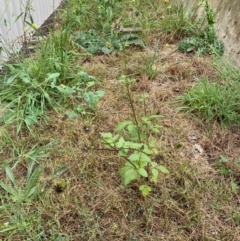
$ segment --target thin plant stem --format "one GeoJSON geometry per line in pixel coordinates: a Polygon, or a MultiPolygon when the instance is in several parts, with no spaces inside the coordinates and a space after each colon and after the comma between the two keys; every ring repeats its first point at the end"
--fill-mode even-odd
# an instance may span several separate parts
{"type": "Polygon", "coordinates": [[[129,86],[128,82],[126,85],[127,89],[127,92],[131,108],[134,120],[137,127],[137,130],[139,141],[142,142],[140,132],[140,128],[136,113],[135,108],[133,103],[133,99],[129,86]]]}

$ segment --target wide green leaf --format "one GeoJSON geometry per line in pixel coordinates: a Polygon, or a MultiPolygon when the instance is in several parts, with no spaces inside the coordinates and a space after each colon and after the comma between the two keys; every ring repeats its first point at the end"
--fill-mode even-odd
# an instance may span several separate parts
{"type": "Polygon", "coordinates": [[[95,105],[96,103],[95,96],[93,92],[91,91],[87,92],[86,91],[83,95],[84,99],[86,102],[90,107],[95,105]]]}
{"type": "Polygon", "coordinates": [[[135,151],[134,153],[130,155],[128,159],[132,162],[137,162],[138,166],[143,167],[147,165],[147,163],[151,162],[151,161],[150,157],[143,153],[135,151]]]}
{"type": "Polygon", "coordinates": [[[141,153],[139,152],[135,152],[129,156],[128,159],[131,161],[138,161],[140,159],[141,153]]]}
{"type": "Polygon", "coordinates": [[[126,121],[125,121],[118,123],[115,129],[116,132],[121,130],[127,126],[127,125],[132,124],[132,121],[128,120],[126,121]]]}
{"type": "Polygon", "coordinates": [[[132,168],[130,169],[124,173],[123,178],[124,183],[125,187],[127,185],[132,181],[138,179],[139,176],[137,170],[134,168],[132,168]]]}
{"type": "Polygon", "coordinates": [[[120,137],[117,143],[115,144],[116,148],[120,149],[120,148],[124,147],[125,141],[123,137],[120,137]]]}
{"type": "Polygon", "coordinates": [[[152,170],[151,168],[152,174],[154,177],[158,177],[159,171],[158,170],[153,168],[152,170]]]}
{"type": "Polygon", "coordinates": [[[123,177],[126,172],[127,171],[133,168],[131,164],[127,163],[121,168],[120,169],[119,173],[122,178],[123,178],[123,177]]]}
{"type": "Polygon", "coordinates": [[[130,142],[131,141],[126,141],[125,143],[125,147],[127,147],[133,149],[138,149],[142,148],[144,144],[140,143],[130,142]]]}
{"type": "Polygon", "coordinates": [[[129,124],[127,128],[131,136],[134,137],[138,136],[138,130],[136,126],[137,125],[131,124],[130,125],[129,124]]]}
{"type": "Polygon", "coordinates": [[[121,148],[119,151],[119,156],[124,157],[126,157],[129,149],[125,149],[121,148]]]}
{"type": "Polygon", "coordinates": [[[148,174],[146,170],[145,169],[141,167],[142,168],[140,168],[137,170],[140,175],[144,177],[148,177],[148,174]]]}
{"type": "Polygon", "coordinates": [[[140,157],[140,161],[143,162],[148,162],[146,163],[151,162],[151,160],[149,156],[144,153],[141,153],[140,157]]]}

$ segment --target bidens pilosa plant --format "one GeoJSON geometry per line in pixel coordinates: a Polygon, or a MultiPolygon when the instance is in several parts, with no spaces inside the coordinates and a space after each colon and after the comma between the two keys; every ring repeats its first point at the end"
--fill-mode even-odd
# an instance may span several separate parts
{"type": "Polygon", "coordinates": [[[114,131],[114,134],[110,132],[105,133],[101,133],[105,147],[117,151],[119,156],[126,160],[124,164],[121,168],[119,172],[125,186],[134,181],[140,180],[139,189],[144,197],[146,197],[152,189],[150,184],[158,182],[159,171],[168,175],[169,172],[166,167],[154,161],[152,157],[157,155],[158,151],[156,147],[155,142],[150,136],[154,134],[160,134],[160,126],[154,123],[162,116],[158,115],[147,115],[146,106],[146,95],[143,95],[140,101],[142,101],[144,106],[144,116],[141,117],[137,116],[132,93],[130,88],[134,80],[126,77],[127,76],[122,76],[120,80],[126,88],[126,94],[129,101],[133,118],[132,120],[128,120],[118,123],[114,131]]]}

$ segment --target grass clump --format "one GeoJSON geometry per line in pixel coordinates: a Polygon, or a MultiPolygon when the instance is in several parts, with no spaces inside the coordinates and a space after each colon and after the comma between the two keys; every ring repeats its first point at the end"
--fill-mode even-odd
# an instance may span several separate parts
{"type": "Polygon", "coordinates": [[[206,77],[205,79],[198,81],[196,85],[189,89],[188,92],[181,96],[178,100],[182,102],[183,106],[180,109],[185,111],[191,113],[199,118],[209,122],[216,120],[225,125],[229,125],[232,123],[240,124],[239,120],[240,114],[240,105],[239,101],[240,97],[239,93],[240,89],[240,84],[237,82],[229,83],[231,82],[221,83],[214,83],[210,82],[206,77]]]}
{"type": "Polygon", "coordinates": [[[192,14],[186,14],[184,4],[168,2],[165,6],[166,10],[166,14],[164,12],[161,18],[161,27],[162,29],[170,38],[180,40],[185,37],[191,36],[196,33],[196,32],[199,28],[199,22],[194,20],[193,16],[195,11],[192,12],[192,14]]]}
{"type": "Polygon", "coordinates": [[[238,69],[230,64],[226,59],[221,59],[218,57],[214,58],[213,65],[218,81],[212,81],[208,78],[204,78],[200,80],[195,84],[184,94],[177,99],[182,103],[183,107],[178,108],[192,114],[200,119],[204,120],[210,123],[217,121],[224,126],[231,126],[231,124],[235,124],[239,125],[240,109],[240,105],[239,103],[240,97],[239,93],[240,89],[239,79],[240,77],[240,73],[238,69]]]}

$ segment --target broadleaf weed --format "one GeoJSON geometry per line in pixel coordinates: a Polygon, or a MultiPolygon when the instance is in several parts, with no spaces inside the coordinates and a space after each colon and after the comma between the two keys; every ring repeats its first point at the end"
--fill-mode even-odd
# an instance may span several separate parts
{"type": "Polygon", "coordinates": [[[170,172],[163,166],[152,160],[152,156],[156,155],[158,151],[155,145],[155,141],[150,138],[150,133],[160,133],[160,126],[155,124],[154,125],[155,120],[160,118],[162,116],[156,115],[147,115],[139,118],[136,111],[132,94],[130,90],[130,86],[133,80],[126,77],[122,75],[121,81],[126,87],[128,99],[130,104],[133,120],[126,120],[117,124],[114,132],[119,134],[113,134],[110,132],[105,133],[101,133],[102,139],[104,144],[106,148],[116,151],[121,158],[125,159],[125,164],[121,167],[119,172],[125,186],[129,185],[132,181],[141,180],[140,183],[145,182],[138,187],[144,197],[146,197],[152,189],[149,183],[156,183],[160,172],[166,174],[170,172]]]}

